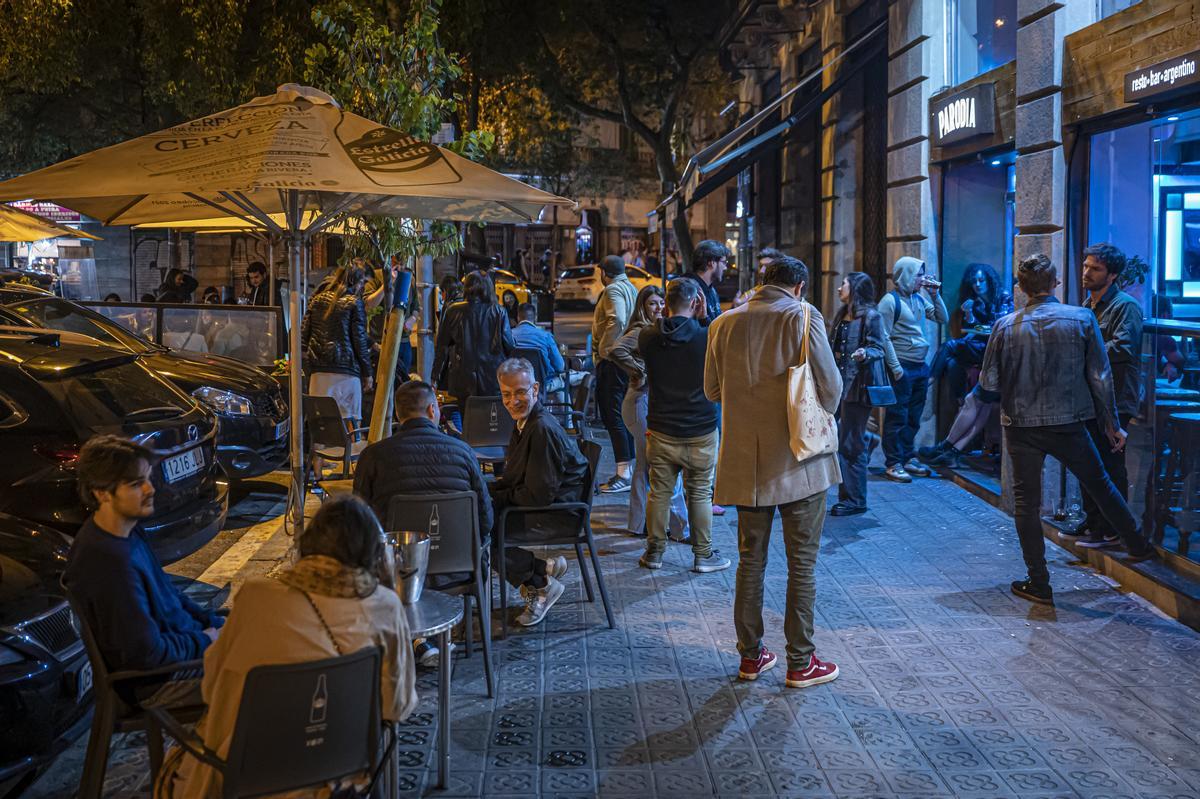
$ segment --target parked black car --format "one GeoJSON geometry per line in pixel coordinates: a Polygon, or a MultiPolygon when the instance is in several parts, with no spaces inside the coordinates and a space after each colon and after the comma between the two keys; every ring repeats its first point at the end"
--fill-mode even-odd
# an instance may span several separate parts
{"type": "Polygon", "coordinates": [[[0,324],[24,325],[80,333],[107,345],[137,354],[148,367],[209,407],[218,416],[217,458],[228,477],[239,479],[257,476],[284,466],[288,457],[288,410],[279,384],[262,370],[239,360],[218,355],[187,352],[156,344],[103,315],[79,304],[50,295],[39,289],[23,285],[7,284],[0,287],[0,324]]]}
{"type": "Polygon", "coordinates": [[[51,331],[0,326],[0,453],[0,511],[73,534],[88,515],[77,493],[74,464],[83,443],[94,434],[111,433],[131,438],[154,452],[155,514],[141,525],[160,560],[166,564],[188,555],[213,538],[224,523],[229,493],[215,458],[216,418],[213,413],[141,363],[139,355],[95,344],[89,337],[51,331]]]}
{"type": "Polygon", "coordinates": [[[0,797],[28,781],[86,729],[91,701],[92,673],[74,618],[60,584],[70,540],[57,531],[0,513],[0,720],[0,797]]]}

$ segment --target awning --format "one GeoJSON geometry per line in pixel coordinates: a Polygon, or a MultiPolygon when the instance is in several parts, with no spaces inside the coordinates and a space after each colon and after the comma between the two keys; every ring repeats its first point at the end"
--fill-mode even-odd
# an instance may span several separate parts
{"type": "Polygon", "coordinates": [[[882,23],[844,49],[834,60],[809,76],[744,122],[728,134],[699,152],[687,163],[677,191],[665,200],[663,205],[680,200],[689,207],[722,186],[729,180],[767,154],[782,147],[790,130],[811,114],[815,113],[874,57],[883,51],[886,44],[886,23],[882,23]],[[853,53],[857,58],[845,66],[829,86],[790,112],[781,122],[755,135],[756,130],[768,116],[784,107],[800,90],[821,79],[824,72],[853,53]]]}

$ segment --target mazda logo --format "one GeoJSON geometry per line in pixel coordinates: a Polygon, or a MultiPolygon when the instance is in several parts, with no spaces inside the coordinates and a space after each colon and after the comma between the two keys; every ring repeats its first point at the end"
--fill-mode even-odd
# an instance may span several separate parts
{"type": "Polygon", "coordinates": [[[188,441],[194,441],[198,440],[199,436],[199,427],[195,424],[190,424],[187,429],[187,435],[188,441]]]}

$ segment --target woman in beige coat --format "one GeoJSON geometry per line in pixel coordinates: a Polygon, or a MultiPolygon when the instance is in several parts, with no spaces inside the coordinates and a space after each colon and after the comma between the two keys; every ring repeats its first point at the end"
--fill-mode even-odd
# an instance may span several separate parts
{"type": "MultiPolygon", "coordinates": [[[[404,611],[396,591],[379,583],[385,556],[382,531],[370,507],[357,497],[345,496],[326,502],[307,526],[298,542],[300,560],[274,578],[251,578],[241,588],[219,638],[205,653],[202,693],[208,708],[195,730],[208,748],[224,758],[228,753],[247,672],[256,666],[321,660],[375,646],[382,650],[381,691],[382,717],[391,722],[405,719],[417,704],[412,647],[404,611]]],[[[174,799],[208,799],[221,796],[220,777],[212,769],[176,748],[169,752],[155,787],[155,797],[174,799]]],[[[286,797],[328,797],[333,785],[289,793],[286,797]]]]}

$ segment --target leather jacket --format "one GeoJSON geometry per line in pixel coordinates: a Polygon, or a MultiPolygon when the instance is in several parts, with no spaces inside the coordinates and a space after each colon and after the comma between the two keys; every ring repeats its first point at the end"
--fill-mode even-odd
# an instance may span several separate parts
{"type": "Polygon", "coordinates": [[[979,381],[980,389],[1001,394],[1001,421],[1004,426],[1035,427],[1063,425],[1096,418],[1103,430],[1119,428],[1110,364],[1095,316],[1088,308],[1064,305],[1051,296],[1030,299],[1024,308],[996,322],[985,353],[979,381]]]}
{"type": "Polygon", "coordinates": [[[842,317],[835,323],[831,341],[835,357],[843,379],[842,401],[865,403],[867,386],[887,383],[882,369],[878,369],[875,362],[883,360],[885,356],[884,329],[882,318],[875,308],[867,308],[851,319],[842,317]],[[855,361],[851,356],[859,348],[864,349],[866,358],[861,362],[855,361]]]}
{"type": "Polygon", "coordinates": [[[343,373],[364,377],[371,375],[371,346],[367,331],[365,306],[361,297],[349,294],[338,294],[332,291],[322,291],[313,297],[302,322],[301,347],[307,365],[311,371],[343,373]]]}
{"type": "Polygon", "coordinates": [[[498,305],[479,302],[460,301],[449,306],[438,329],[432,373],[439,386],[446,389],[461,403],[471,396],[498,396],[500,392],[496,371],[502,361],[513,354],[517,346],[512,334],[507,313],[498,305]]]}

